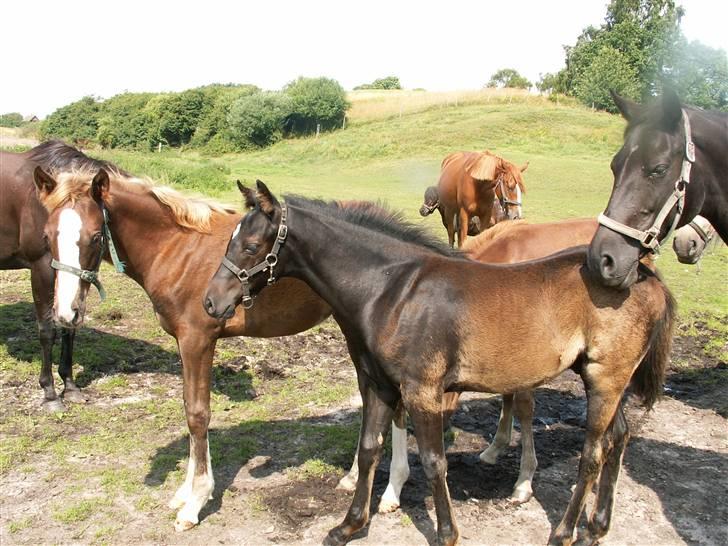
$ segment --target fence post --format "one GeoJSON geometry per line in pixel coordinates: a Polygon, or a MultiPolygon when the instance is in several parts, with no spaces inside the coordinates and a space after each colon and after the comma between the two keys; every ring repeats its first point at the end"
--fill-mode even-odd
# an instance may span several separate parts
{"type": "Polygon", "coordinates": [[[321,126],[320,123],[317,123],[316,130],[316,138],[318,138],[320,134],[320,130],[321,126]]]}
{"type": "Polygon", "coordinates": [[[158,153],[161,153],[162,148],[162,144],[160,141],[158,144],[158,153]]]}

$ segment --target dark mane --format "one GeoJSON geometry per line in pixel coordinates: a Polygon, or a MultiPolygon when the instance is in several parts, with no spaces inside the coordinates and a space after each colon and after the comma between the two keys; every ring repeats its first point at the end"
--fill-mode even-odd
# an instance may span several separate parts
{"type": "Polygon", "coordinates": [[[79,150],[59,140],[49,140],[35,147],[28,152],[28,158],[39,165],[51,174],[55,174],[70,171],[97,171],[102,168],[115,174],[129,177],[133,176],[112,163],[104,160],[99,160],[89,157],[79,150]]]}
{"type": "Polygon", "coordinates": [[[327,201],[307,198],[295,195],[285,195],[285,201],[293,206],[340,219],[363,228],[387,235],[401,241],[414,244],[420,246],[444,256],[466,258],[459,250],[452,249],[425,229],[406,220],[401,212],[394,212],[388,209],[380,203],[364,202],[360,201],[354,202],[327,201]]]}

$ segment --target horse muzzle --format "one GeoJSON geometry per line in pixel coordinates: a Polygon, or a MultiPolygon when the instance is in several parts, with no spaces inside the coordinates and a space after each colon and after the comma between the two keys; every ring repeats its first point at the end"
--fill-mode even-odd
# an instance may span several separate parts
{"type": "Polygon", "coordinates": [[[587,266],[592,275],[600,281],[604,286],[619,289],[627,289],[638,280],[638,269],[640,254],[640,249],[629,243],[620,235],[600,227],[590,245],[587,254],[587,266]]]}

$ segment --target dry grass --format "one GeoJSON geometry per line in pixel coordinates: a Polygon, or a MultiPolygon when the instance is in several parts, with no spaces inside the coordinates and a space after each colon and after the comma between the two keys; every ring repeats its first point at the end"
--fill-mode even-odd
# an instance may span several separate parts
{"type": "Polygon", "coordinates": [[[347,117],[350,122],[368,121],[387,118],[426,110],[435,107],[456,106],[470,104],[482,104],[502,102],[513,102],[546,103],[548,98],[538,95],[532,95],[527,90],[518,89],[484,88],[486,89],[437,92],[418,90],[363,90],[350,92],[347,97],[351,104],[347,117]]]}

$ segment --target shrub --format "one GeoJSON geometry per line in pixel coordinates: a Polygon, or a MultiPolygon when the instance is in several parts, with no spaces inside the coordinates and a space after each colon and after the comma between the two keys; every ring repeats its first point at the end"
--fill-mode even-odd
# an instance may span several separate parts
{"type": "Polygon", "coordinates": [[[245,148],[253,146],[264,146],[272,144],[281,139],[283,135],[284,125],[291,112],[291,100],[289,96],[281,93],[273,92],[260,92],[251,95],[239,97],[232,105],[228,117],[228,128],[231,140],[240,148],[245,148]]]}
{"type": "Polygon", "coordinates": [[[85,140],[94,140],[97,134],[100,108],[99,103],[90,95],[75,102],[60,108],[55,111],[42,122],[40,133],[42,139],[56,137],[74,141],[85,140]]]}
{"type": "Polygon", "coordinates": [[[144,112],[144,108],[154,95],[150,93],[123,93],[110,98],[102,103],[100,117],[98,122],[97,141],[105,148],[149,148],[152,140],[151,135],[153,128],[153,120],[144,112]]]}
{"type": "Polygon", "coordinates": [[[354,90],[377,89],[383,89],[387,90],[394,89],[402,89],[399,78],[395,76],[388,76],[388,77],[377,79],[369,84],[363,84],[354,88],[354,90]]]}
{"type": "Polygon", "coordinates": [[[23,122],[23,116],[19,113],[12,112],[0,115],[0,127],[19,127],[23,122]]]}
{"type": "Polygon", "coordinates": [[[340,127],[345,116],[349,105],[346,99],[346,93],[339,83],[332,79],[326,78],[308,78],[301,77],[285,86],[284,93],[290,98],[291,112],[286,122],[286,130],[294,134],[308,134],[315,131],[319,123],[324,131],[340,127]]]}
{"type": "Polygon", "coordinates": [[[215,84],[199,88],[205,95],[205,104],[190,144],[195,147],[204,147],[216,152],[231,151],[231,145],[228,129],[228,115],[233,104],[238,98],[260,92],[259,88],[253,85],[223,85],[215,84]]]}

